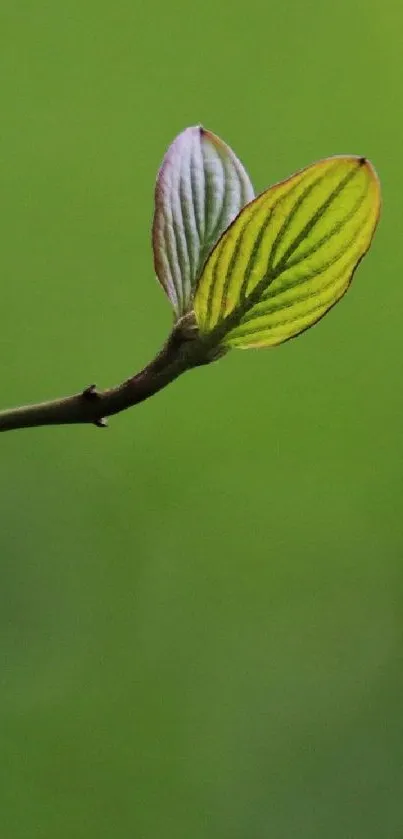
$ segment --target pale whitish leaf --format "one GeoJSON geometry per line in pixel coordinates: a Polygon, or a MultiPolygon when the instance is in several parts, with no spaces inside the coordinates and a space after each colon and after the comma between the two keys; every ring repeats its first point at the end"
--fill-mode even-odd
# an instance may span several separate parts
{"type": "Polygon", "coordinates": [[[160,283],[166,292],[178,317],[191,310],[195,288],[206,258],[222,234],[240,211],[254,196],[253,187],[244,168],[232,150],[218,137],[200,126],[189,127],[177,137],[167,151],[157,178],[155,194],[155,209],[153,227],[153,246],[155,270],[160,283]]]}

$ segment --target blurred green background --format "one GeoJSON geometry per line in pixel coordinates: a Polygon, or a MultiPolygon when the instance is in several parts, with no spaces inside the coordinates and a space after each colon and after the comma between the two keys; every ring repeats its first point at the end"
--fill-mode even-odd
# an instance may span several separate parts
{"type": "Polygon", "coordinates": [[[167,145],[186,125],[202,122],[230,143],[247,167],[258,191],[316,159],[335,153],[365,154],[373,160],[383,183],[384,211],[374,244],[345,300],[311,332],[273,351],[234,352],[218,364],[189,373],[152,400],[112,420],[107,433],[92,428],[38,429],[1,436],[0,510],[0,829],[3,839],[290,839],[391,839],[403,836],[403,643],[402,234],[402,4],[396,0],[218,3],[51,0],[3,1],[0,8],[1,159],[1,407],[66,394],[96,381],[100,387],[113,385],[148,361],[163,342],[172,322],[169,307],[153,276],[150,235],[155,175],[167,145]]]}

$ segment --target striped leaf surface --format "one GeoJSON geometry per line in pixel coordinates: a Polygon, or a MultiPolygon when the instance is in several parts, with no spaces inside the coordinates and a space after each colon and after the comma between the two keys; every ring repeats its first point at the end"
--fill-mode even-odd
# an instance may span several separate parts
{"type": "Polygon", "coordinates": [[[341,298],[348,288],[355,268],[368,249],[377,223],[380,207],[380,187],[374,169],[366,159],[348,156],[325,159],[312,165],[266,191],[244,208],[216,245],[204,268],[195,297],[194,310],[201,333],[212,333],[223,346],[240,348],[274,346],[297,335],[314,324],[341,298]]]}
{"type": "Polygon", "coordinates": [[[167,151],[157,178],[155,194],[155,210],[153,226],[153,247],[155,271],[160,282],[171,302],[178,317],[184,314],[192,308],[192,299],[204,262],[221,235],[243,207],[254,197],[253,187],[245,170],[233,151],[215,135],[199,126],[187,128],[178,136],[167,151]]]}

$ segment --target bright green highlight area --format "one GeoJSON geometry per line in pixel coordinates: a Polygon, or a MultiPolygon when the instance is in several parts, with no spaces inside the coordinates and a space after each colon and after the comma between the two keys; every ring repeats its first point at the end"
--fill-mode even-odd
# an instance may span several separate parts
{"type": "Polygon", "coordinates": [[[294,337],[314,324],[341,298],[349,286],[354,269],[368,249],[378,220],[380,205],[380,189],[377,177],[370,163],[364,159],[352,157],[334,157],[317,163],[269,189],[246,207],[217,244],[206,264],[197,289],[194,306],[197,320],[202,333],[216,332],[225,346],[242,348],[274,346],[294,337]]]}
{"type": "Polygon", "coordinates": [[[152,234],[155,271],[174,308],[176,315],[180,316],[192,309],[192,301],[197,282],[206,259],[216,242],[244,205],[254,197],[253,187],[244,168],[232,150],[219,137],[198,125],[186,129],[173,141],[166,154],[159,172],[155,192],[155,209],[152,234]]]}

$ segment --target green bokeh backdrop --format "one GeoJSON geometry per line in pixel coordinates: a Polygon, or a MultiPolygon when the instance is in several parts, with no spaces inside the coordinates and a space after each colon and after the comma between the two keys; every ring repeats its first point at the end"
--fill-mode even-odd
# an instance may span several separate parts
{"type": "Polygon", "coordinates": [[[151,358],[170,328],[170,310],[153,276],[150,241],[154,179],[166,146],[185,125],[201,122],[229,141],[246,165],[258,191],[318,158],[335,153],[360,153],[372,158],[383,183],[384,211],[374,244],[345,300],[312,331],[274,351],[234,352],[214,366],[189,373],[151,401],[112,420],[109,432],[88,428],[32,430],[2,436],[0,502],[0,832],[4,839],[285,839],[398,839],[403,833],[403,750],[402,305],[402,4],[396,0],[306,0],[184,3],[72,0],[3,0],[0,7],[0,65],[2,96],[0,140],[1,406],[66,394],[95,381],[101,386],[115,384],[151,358]]]}

